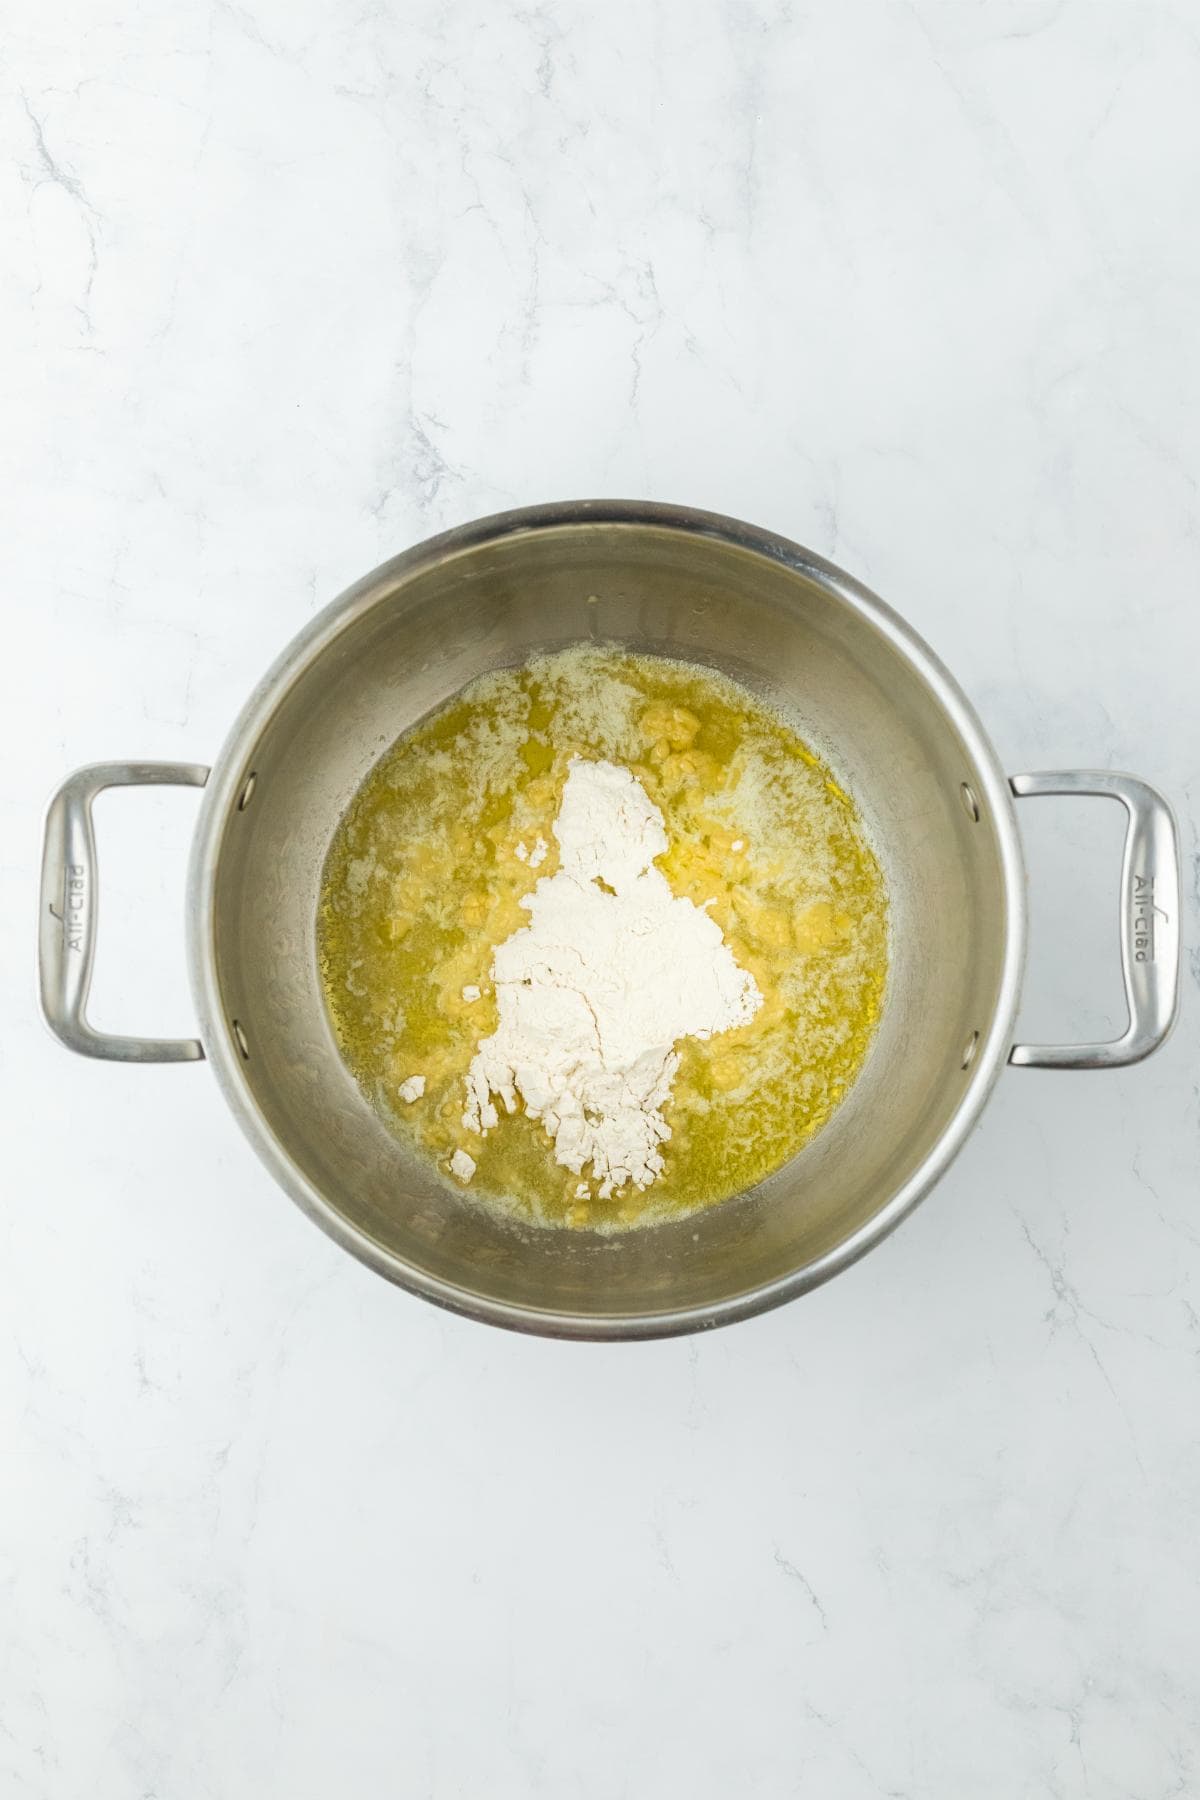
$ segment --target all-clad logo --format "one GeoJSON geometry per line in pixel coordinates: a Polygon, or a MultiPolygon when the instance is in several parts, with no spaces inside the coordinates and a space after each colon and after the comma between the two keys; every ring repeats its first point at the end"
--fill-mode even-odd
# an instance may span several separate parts
{"type": "Polygon", "coordinates": [[[82,953],[86,899],[85,869],[83,865],[67,864],[65,870],[63,911],[60,917],[63,928],[64,945],[67,950],[82,953]]]}
{"type": "Polygon", "coordinates": [[[1155,958],[1155,914],[1161,915],[1165,919],[1169,916],[1155,904],[1154,895],[1155,877],[1135,873],[1133,877],[1132,936],[1134,960],[1142,963],[1153,962],[1155,958]]]}

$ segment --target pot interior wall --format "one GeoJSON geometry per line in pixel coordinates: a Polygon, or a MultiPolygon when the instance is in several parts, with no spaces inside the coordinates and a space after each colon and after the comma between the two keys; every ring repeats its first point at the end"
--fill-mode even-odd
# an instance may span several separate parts
{"type": "Polygon", "coordinates": [[[806,575],[750,547],[667,525],[591,522],[523,530],[427,564],[401,559],[365,583],[341,633],[291,682],[244,765],[257,775],[250,804],[223,821],[215,880],[215,958],[226,1023],[237,1020],[245,1039],[244,1082],[272,1133],[326,1204],[407,1268],[492,1300],[599,1320],[718,1304],[817,1262],[875,1217],[924,1161],[960,1106],[970,1077],[961,1067],[973,1032],[985,1037],[997,1003],[1008,923],[997,834],[988,813],[973,821],[962,801],[961,783],[980,784],[966,746],[918,673],[872,621],[827,586],[819,568],[806,575]],[[588,637],[714,665],[780,706],[827,756],[856,797],[886,871],[891,898],[892,964],[883,1022],[862,1074],[839,1112],[813,1143],[758,1189],[687,1221],[608,1239],[595,1234],[540,1231],[494,1220],[470,1199],[448,1191],[378,1120],[341,1062],[327,1021],[315,963],[314,922],[321,866],[341,813],[375,760],[400,733],[483,671],[588,637]]]}

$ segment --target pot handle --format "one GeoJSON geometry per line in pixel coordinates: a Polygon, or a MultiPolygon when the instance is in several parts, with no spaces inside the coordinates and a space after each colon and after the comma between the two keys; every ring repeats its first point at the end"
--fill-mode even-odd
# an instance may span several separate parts
{"type": "Polygon", "coordinates": [[[1142,779],[1123,773],[1078,770],[1029,773],[1009,778],[1015,797],[1042,795],[1111,797],[1125,806],[1127,818],[1119,901],[1119,930],[1124,984],[1130,1023],[1120,1038],[1103,1044],[1014,1045],[1008,1061],[1019,1066],[1088,1069],[1123,1067],[1145,1058],[1162,1044],[1174,1024],[1179,998],[1181,877],[1177,830],[1172,810],[1164,797],[1142,779]]]}
{"type": "Polygon", "coordinates": [[[97,861],[91,803],[107,787],[147,784],[204,786],[209,768],[195,764],[110,762],[86,766],[67,778],[51,800],[46,817],[42,865],[39,946],[40,999],[43,1015],[52,1032],[72,1050],[91,1057],[128,1062],[185,1062],[202,1059],[204,1052],[199,1040],[127,1037],[96,1032],[84,1017],[94,959],[97,913],[97,861]]]}

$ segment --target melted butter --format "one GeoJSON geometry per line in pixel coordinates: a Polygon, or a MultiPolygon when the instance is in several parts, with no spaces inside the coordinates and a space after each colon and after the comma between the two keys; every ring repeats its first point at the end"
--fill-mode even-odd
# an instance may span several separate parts
{"type": "Polygon", "coordinates": [[[458,1148],[478,1163],[470,1194],[541,1223],[618,1229],[708,1206],[759,1181],[791,1157],[825,1123],[856,1077],[876,1028],[888,969],[884,880],[849,796],[785,721],[727,678],[690,665],[583,645],[481,678],[392,747],[372,770],[339,825],[323,873],[317,947],[327,1005],[343,1056],[370,1100],[399,1134],[412,1138],[445,1169],[458,1148]],[[643,1194],[629,1187],[604,1201],[576,1196],[581,1178],[553,1162],[553,1145],[539,1123],[517,1114],[482,1138],[462,1127],[465,1074],[480,1038],[496,1030],[497,1014],[490,974],[494,946],[529,921],[519,900],[558,866],[553,830],[569,759],[578,754],[629,766],[662,811],[670,844],[658,861],[675,891],[710,909],[739,963],[755,975],[765,1002],[751,1023],[706,1042],[686,1040],[670,1103],[664,1172],[643,1194]],[[417,1073],[426,1077],[425,1096],[410,1105],[398,1098],[399,1083],[417,1073]],[[526,860],[541,835],[550,848],[537,870],[526,860]]]}

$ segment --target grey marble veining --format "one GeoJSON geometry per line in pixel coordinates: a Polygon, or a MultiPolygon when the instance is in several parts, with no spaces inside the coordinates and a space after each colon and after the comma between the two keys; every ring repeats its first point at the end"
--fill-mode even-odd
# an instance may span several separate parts
{"type": "MultiPolygon", "coordinates": [[[[0,711],[0,1042],[6,1170],[0,1220],[0,1793],[28,1800],[326,1800],[327,1795],[819,1797],[823,1800],[1157,1800],[1200,1793],[1200,950],[1200,338],[1198,20],[1186,6],[1064,1],[542,5],[223,0],[193,9],[18,2],[7,19],[0,89],[5,663],[0,711]],[[40,807],[69,766],[107,756],[208,759],[264,664],[315,608],[383,557],[441,526],[520,501],[619,493],[715,506],[807,542],[865,578],[925,634],[972,694],[1008,765],[1129,767],[1165,788],[1181,815],[1187,904],[1183,1017],[1168,1048],[1137,1070],[1101,1077],[1009,1071],[966,1154],[910,1223],[847,1277],[778,1314],[700,1341],[595,1349],[516,1340],[436,1314],[351,1264],[270,1186],[200,1068],[112,1069],[67,1058],[36,1022],[30,976],[40,807]]],[[[178,910],[194,796],[136,794],[101,803],[102,919],[95,1016],[118,1030],[188,1031],[178,910]]],[[[1023,1032],[1085,1035],[1120,1022],[1112,925],[1118,823],[1098,808],[1025,803],[1035,925],[1023,1032]]]]}

